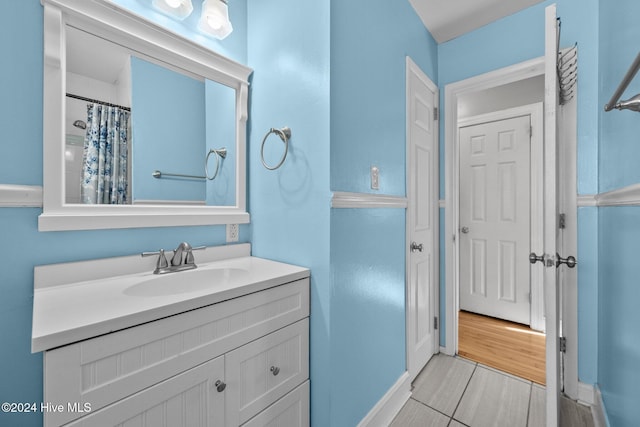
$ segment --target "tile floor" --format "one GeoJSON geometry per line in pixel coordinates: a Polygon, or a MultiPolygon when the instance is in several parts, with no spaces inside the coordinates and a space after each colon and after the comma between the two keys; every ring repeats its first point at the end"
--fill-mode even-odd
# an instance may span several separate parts
{"type": "MultiPolygon", "coordinates": [[[[433,357],[414,382],[412,395],[390,426],[393,427],[501,427],[545,427],[545,398],[544,387],[531,382],[461,358],[438,354],[433,357]]],[[[576,403],[564,398],[561,407],[562,427],[586,427],[593,426],[590,408],[576,403]]]]}

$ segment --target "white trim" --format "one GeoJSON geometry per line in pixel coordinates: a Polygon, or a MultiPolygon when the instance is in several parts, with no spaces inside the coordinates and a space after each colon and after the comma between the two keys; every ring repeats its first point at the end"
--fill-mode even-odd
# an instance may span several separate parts
{"type": "MultiPolygon", "coordinates": [[[[599,195],[595,194],[585,194],[577,196],[577,207],[587,207],[606,206],[606,204],[598,203],[597,199],[599,195]]],[[[439,199],[439,208],[446,208],[446,199],[439,199]]],[[[637,204],[640,204],[640,196],[637,201],[637,204]]]]}
{"type": "Polygon", "coordinates": [[[577,198],[577,206],[580,207],[594,207],[598,205],[597,202],[597,195],[591,194],[588,194],[584,195],[578,195],[577,198]]]}
{"type": "Polygon", "coordinates": [[[411,396],[411,384],[409,380],[409,375],[406,370],[396,382],[359,423],[357,427],[380,426],[384,426],[389,425],[411,396]]]}
{"type": "Polygon", "coordinates": [[[331,203],[331,208],[406,208],[408,202],[406,197],[387,195],[364,193],[340,192],[334,192],[332,196],[331,203]]]}
{"type": "Polygon", "coordinates": [[[640,183],[631,185],[607,192],[598,194],[595,198],[598,206],[627,206],[640,205],[640,183]]]}
{"type": "Polygon", "coordinates": [[[245,223],[249,222],[249,215],[246,210],[246,123],[248,116],[248,79],[252,70],[184,37],[169,31],[161,26],[106,0],[42,0],[44,7],[43,132],[43,213],[38,220],[39,231],[145,227],[245,223]],[[126,47],[143,55],[233,88],[236,94],[235,112],[236,182],[235,206],[169,206],[164,204],[148,205],[93,205],[69,204],[65,203],[64,144],[64,128],[66,81],[66,30],[67,24],[126,47]]]}
{"type": "Polygon", "coordinates": [[[599,386],[594,384],[595,403],[592,407],[592,414],[594,422],[594,427],[609,427],[608,417],[599,386]]]}
{"type": "Polygon", "coordinates": [[[593,406],[595,402],[594,389],[594,385],[588,384],[582,382],[578,382],[578,395],[577,400],[581,403],[586,405],[593,406]]]}
{"type": "Polygon", "coordinates": [[[42,187],[40,186],[17,185],[5,184],[0,184],[0,207],[43,207],[43,200],[42,187]]]}

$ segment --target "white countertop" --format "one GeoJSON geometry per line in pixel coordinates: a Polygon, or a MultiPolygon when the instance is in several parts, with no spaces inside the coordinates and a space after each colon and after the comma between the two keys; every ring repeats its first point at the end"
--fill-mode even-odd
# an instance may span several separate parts
{"type": "MultiPolygon", "coordinates": [[[[198,266],[195,270],[157,275],[153,274],[147,263],[142,263],[139,257],[127,257],[36,267],[33,312],[32,341],[32,352],[39,352],[194,309],[262,290],[310,276],[310,271],[305,268],[246,255],[204,262],[198,262],[198,252],[194,252],[198,266]],[[178,280],[186,280],[191,272],[206,276],[205,270],[218,270],[222,269],[239,269],[241,274],[217,275],[210,288],[194,289],[187,292],[167,295],[141,296],[131,292],[133,286],[146,280],[174,278],[178,280]],[[128,263],[127,274],[105,278],[105,271],[120,271],[113,268],[114,263],[124,265],[128,263]],[[147,270],[142,272],[130,272],[136,261],[147,270]],[[87,280],[92,273],[100,277],[87,280]],[[74,268],[79,274],[73,274],[74,268]],[[78,282],[73,278],[82,278],[78,282]]],[[[242,251],[229,252],[233,254],[244,253],[248,245],[238,245],[242,251]]],[[[223,253],[217,247],[208,253],[223,253]]]]}

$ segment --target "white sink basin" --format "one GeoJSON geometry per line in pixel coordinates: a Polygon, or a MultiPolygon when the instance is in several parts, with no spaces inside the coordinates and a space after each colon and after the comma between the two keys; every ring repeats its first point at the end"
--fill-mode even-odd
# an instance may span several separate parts
{"type": "Polygon", "coordinates": [[[217,286],[228,282],[232,280],[237,280],[248,275],[248,271],[243,269],[235,268],[212,268],[210,269],[199,269],[154,276],[154,277],[135,284],[123,290],[123,294],[130,296],[149,297],[174,295],[202,291],[208,289],[213,289],[217,286]]]}

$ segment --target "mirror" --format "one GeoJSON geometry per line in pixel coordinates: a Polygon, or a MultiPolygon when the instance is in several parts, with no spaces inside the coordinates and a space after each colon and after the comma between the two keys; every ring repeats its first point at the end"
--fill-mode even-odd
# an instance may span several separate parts
{"type": "Polygon", "coordinates": [[[235,202],[235,106],[235,90],[216,82],[173,69],[169,64],[157,64],[125,48],[67,25],[66,32],[66,62],[65,179],[65,203],[106,204],[185,204],[219,206],[233,206],[235,202]],[[101,150],[92,147],[104,140],[105,168],[90,160],[101,150]],[[117,137],[117,145],[109,136],[109,129],[118,129],[110,134],[117,137]],[[100,117],[110,118],[117,116],[118,120],[100,122],[100,117]],[[108,132],[103,139],[99,136],[102,128],[108,132]],[[106,168],[112,173],[96,176],[106,168]],[[206,159],[211,149],[216,150],[206,159]]]}
{"type": "Polygon", "coordinates": [[[249,69],[201,46],[175,35],[140,17],[103,0],[78,4],[72,0],[45,0],[44,159],[44,208],[39,220],[39,230],[57,230],[244,223],[250,221],[245,206],[245,149],[249,69]]]}

